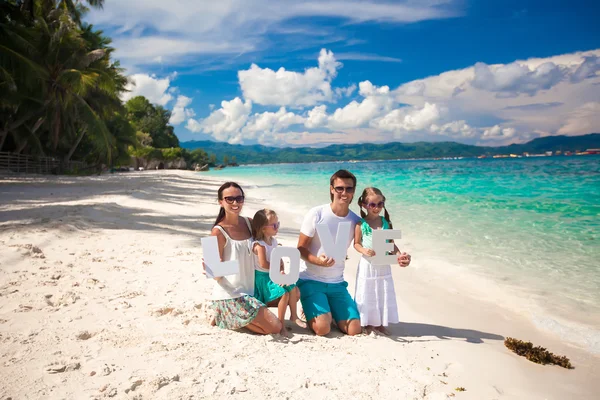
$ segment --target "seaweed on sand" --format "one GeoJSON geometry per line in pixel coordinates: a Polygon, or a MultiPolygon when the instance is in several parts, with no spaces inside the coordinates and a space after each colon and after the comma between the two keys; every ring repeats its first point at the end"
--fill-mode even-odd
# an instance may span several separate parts
{"type": "Polygon", "coordinates": [[[555,364],[567,369],[572,369],[574,368],[567,357],[563,356],[558,356],[548,351],[544,348],[540,346],[534,347],[532,343],[509,337],[503,341],[506,347],[517,354],[525,357],[529,360],[536,363],[545,365],[546,364],[555,364]]]}

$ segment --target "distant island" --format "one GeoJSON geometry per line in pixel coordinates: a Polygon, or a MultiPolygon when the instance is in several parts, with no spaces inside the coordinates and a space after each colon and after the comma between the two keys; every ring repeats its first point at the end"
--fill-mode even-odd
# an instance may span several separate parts
{"type": "Polygon", "coordinates": [[[452,142],[425,142],[405,143],[395,142],[380,144],[336,144],[320,148],[303,147],[295,148],[285,148],[269,147],[261,145],[232,145],[224,142],[202,141],[190,141],[180,143],[181,147],[190,150],[201,149],[210,154],[215,154],[218,159],[232,159],[241,164],[286,163],[297,163],[327,161],[376,160],[409,159],[434,159],[468,157],[472,158],[501,157],[514,157],[544,155],[581,154],[593,154],[600,153],[600,132],[578,136],[550,136],[536,139],[523,144],[515,144],[499,147],[492,147],[469,145],[452,142]]]}

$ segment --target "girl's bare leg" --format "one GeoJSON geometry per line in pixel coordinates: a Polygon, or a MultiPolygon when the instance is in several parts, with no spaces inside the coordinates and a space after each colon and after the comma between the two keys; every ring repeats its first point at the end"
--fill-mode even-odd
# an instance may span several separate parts
{"type": "Polygon", "coordinates": [[[297,310],[297,305],[300,295],[299,289],[296,286],[289,294],[290,319],[292,321],[298,326],[303,328],[307,328],[307,323],[302,320],[298,317],[297,310]]]}
{"type": "Polygon", "coordinates": [[[265,307],[261,307],[257,315],[253,321],[245,327],[253,332],[261,334],[275,334],[280,333],[283,325],[280,320],[278,320],[276,316],[265,307]]]}
{"type": "Polygon", "coordinates": [[[385,326],[379,326],[374,328],[375,330],[383,334],[383,335],[390,336],[390,332],[387,330],[385,326]]]}
{"type": "Polygon", "coordinates": [[[286,337],[288,337],[289,336],[285,327],[284,322],[285,314],[289,301],[290,295],[286,292],[280,299],[278,305],[278,314],[279,322],[280,320],[282,326],[280,334],[286,337]]]}

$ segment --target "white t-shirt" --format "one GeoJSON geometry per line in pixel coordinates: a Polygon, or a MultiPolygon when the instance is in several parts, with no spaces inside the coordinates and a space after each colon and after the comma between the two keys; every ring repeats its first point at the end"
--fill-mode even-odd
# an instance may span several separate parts
{"type": "MultiPolygon", "coordinates": [[[[360,222],[360,217],[350,210],[348,214],[344,217],[340,217],[334,214],[330,204],[326,204],[312,208],[305,217],[301,227],[301,233],[312,238],[309,249],[313,255],[318,256],[325,253],[324,249],[321,244],[316,228],[317,224],[327,224],[332,237],[336,238],[337,234],[338,224],[342,222],[351,222],[351,227],[346,247],[349,247],[353,240],[354,236],[354,231],[356,224],[360,222]]],[[[320,281],[326,283],[339,283],[344,281],[343,274],[345,266],[345,259],[340,260],[335,260],[335,264],[330,267],[323,267],[301,260],[300,271],[300,279],[320,281]]]]}
{"type": "MultiPolygon", "coordinates": [[[[252,245],[254,251],[254,245],[258,243],[261,246],[265,247],[266,253],[266,261],[270,263],[271,255],[272,250],[276,248],[278,245],[276,238],[272,237],[271,240],[271,245],[267,244],[264,240],[254,241],[252,245]]],[[[265,269],[261,267],[259,262],[258,255],[253,252],[254,264],[255,270],[263,272],[269,272],[269,269],[265,269]]]]}

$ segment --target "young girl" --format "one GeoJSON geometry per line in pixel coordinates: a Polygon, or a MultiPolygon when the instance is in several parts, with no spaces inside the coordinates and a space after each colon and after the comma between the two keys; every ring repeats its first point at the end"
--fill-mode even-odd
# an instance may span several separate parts
{"type": "MultiPolygon", "coordinates": [[[[390,218],[385,206],[385,198],[379,189],[370,187],[365,189],[358,200],[362,219],[355,229],[355,249],[362,254],[358,267],[356,283],[355,300],[360,313],[361,326],[366,327],[368,333],[374,330],[389,336],[386,327],[391,323],[399,323],[395,291],[394,289],[391,269],[390,265],[380,266],[372,265],[365,257],[375,256],[375,252],[372,248],[372,232],[376,229],[392,229],[390,218]],[[384,217],[379,216],[384,209],[384,217]],[[362,210],[367,209],[367,214],[362,210]]],[[[409,266],[412,257],[406,253],[401,253],[395,244],[393,254],[397,255],[398,264],[402,267],[409,266]]]]}
{"type": "MultiPolygon", "coordinates": [[[[278,306],[278,317],[282,324],[281,334],[287,337],[287,332],[283,324],[286,310],[289,305],[290,311],[290,320],[294,322],[301,327],[306,328],[306,324],[297,316],[297,303],[299,299],[299,291],[295,284],[287,286],[281,286],[273,282],[269,276],[271,253],[274,248],[278,245],[276,238],[280,224],[277,216],[274,211],[267,209],[257,211],[253,218],[252,225],[252,232],[254,239],[253,245],[255,274],[255,279],[254,296],[260,301],[269,306],[278,306]]],[[[282,260],[280,267],[281,273],[284,273],[283,264],[282,260]]]]}
{"type": "Polygon", "coordinates": [[[239,273],[215,278],[210,308],[213,312],[214,323],[223,329],[237,329],[245,327],[253,332],[263,334],[275,334],[281,332],[282,324],[268,308],[254,297],[254,264],[251,249],[252,238],[251,229],[251,221],[247,218],[239,216],[246,198],[242,189],[236,182],[227,182],[218,189],[218,198],[221,208],[211,233],[217,240],[221,261],[237,260],[239,264],[239,273]]]}

